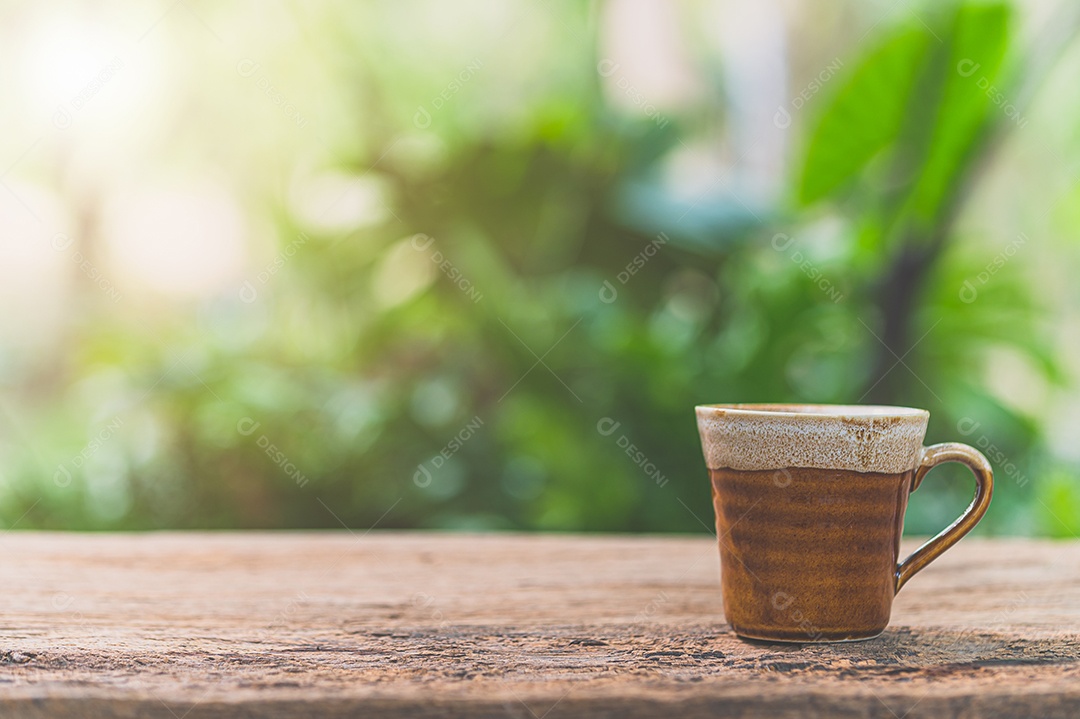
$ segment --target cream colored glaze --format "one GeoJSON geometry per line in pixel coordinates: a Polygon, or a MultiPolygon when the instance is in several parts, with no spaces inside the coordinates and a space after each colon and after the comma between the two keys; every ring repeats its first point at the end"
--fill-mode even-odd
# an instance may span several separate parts
{"type": "Polygon", "coordinates": [[[695,407],[707,468],[712,469],[760,470],[800,467],[894,474],[913,469],[919,464],[929,413],[924,410],[900,407],[841,405],[742,404],[738,405],[706,405],[695,407]]]}

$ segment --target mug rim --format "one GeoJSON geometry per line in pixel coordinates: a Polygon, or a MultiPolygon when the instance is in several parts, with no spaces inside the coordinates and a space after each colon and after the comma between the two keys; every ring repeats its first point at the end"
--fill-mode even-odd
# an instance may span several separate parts
{"type": "Polygon", "coordinates": [[[753,417],[805,417],[809,418],[846,417],[871,418],[878,417],[929,417],[929,411],[923,409],[901,406],[879,405],[796,403],[733,403],[731,404],[712,404],[698,405],[694,408],[698,414],[707,413],[719,413],[753,417]]]}

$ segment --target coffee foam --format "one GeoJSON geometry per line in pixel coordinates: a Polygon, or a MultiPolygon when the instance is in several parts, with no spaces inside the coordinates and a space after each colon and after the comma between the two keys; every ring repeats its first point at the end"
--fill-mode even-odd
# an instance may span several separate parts
{"type": "Polygon", "coordinates": [[[897,407],[822,405],[708,405],[696,407],[696,411],[706,464],[709,469],[763,470],[801,467],[895,474],[913,469],[918,463],[929,417],[927,411],[897,407]]]}

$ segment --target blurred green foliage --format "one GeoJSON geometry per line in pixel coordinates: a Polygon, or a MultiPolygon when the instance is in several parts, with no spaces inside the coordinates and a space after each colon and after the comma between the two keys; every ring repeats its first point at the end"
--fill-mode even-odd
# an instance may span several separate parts
{"type": "MultiPolygon", "coordinates": [[[[936,7],[919,18],[886,23],[860,43],[791,130],[799,139],[786,193],[767,206],[719,193],[676,199],[665,178],[671,153],[725,116],[723,102],[657,120],[620,111],[603,87],[594,15],[585,5],[556,7],[543,16],[576,41],[551,44],[526,94],[484,100],[506,117],[497,123],[473,109],[491,90],[482,75],[500,73],[499,58],[484,58],[450,99],[417,120],[417,98],[437,97],[460,68],[429,67],[379,34],[381,23],[399,22],[389,5],[334,23],[311,19],[340,95],[334,169],[376,185],[387,210],[381,221],[344,232],[323,230],[294,215],[279,186],[256,204],[277,229],[280,265],[264,283],[253,267],[248,286],[200,302],[182,319],[133,319],[100,311],[75,329],[63,381],[21,409],[5,459],[7,521],[52,528],[253,527],[411,527],[700,532],[712,524],[709,494],[692,409],[696,403],[749,401],[880,402],[927,407],[932,413],[929,441],[962,440],[987,450],[998,472],[998,496],[980,531],[1075,534],[1080,496],[1074,470],[1047,450],[1039,417],[1004,400],[984,379],[988,357],[1005,357],[1049,385],[1065,382],[1041,295],[1019,260],[1007,263],[968,301],[963,292],[1011,238],[973,243],[961,222],[998,145],[1015,128],[982,81],[1017,99],[1033,79],[1008,4],[974,3],[936,7]]],[[[971,492],[963,471],[938,470],[912,500],[909,532],[934,532],[957,516],[971,492]]]]}

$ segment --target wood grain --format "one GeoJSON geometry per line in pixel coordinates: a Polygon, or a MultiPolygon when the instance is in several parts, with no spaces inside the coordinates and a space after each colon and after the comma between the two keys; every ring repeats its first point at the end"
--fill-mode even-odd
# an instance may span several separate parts
{"type": "Polygon", "coordinates": [[[896,598],[891,626],[879,640],[843,645],[766,645],[739,641],[722,621],[716,545],[710,538],[661,537],[465,535],[374,532],[363,536],[340,533],[86,535],[7,533],[0,573],[5,591],[0,627],[0,715],[30,717],[251,717],[322,716],[509,717],[558,719],[571,716],[894,717],[1080,717],[1080,543],[1015,540],[966,540],[915,578],[896,598]]]}

